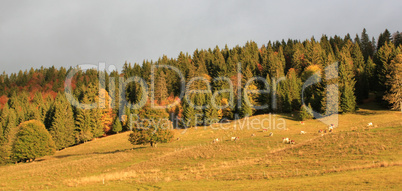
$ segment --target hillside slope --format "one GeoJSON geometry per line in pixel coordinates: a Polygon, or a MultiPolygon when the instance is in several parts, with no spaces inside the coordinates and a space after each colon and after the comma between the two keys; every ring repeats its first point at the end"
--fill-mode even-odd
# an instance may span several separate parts
{"type": "Polygon", "coordinates": [[[152,148],[148,145],[140,146],[132,146],[128,141],[128,132],[106,137],[59,151],[53,156],[43,157],[32,163],[23,163],[0,167],[0,190],[20,189],[24,190],[41,189],[91,190],[95,189],[159,189],[200,190],[204,188],[219,189],[243,189],[274,188],[299,189],[303,188],[318,189],[401,189],[402,149],[400,138],[402,134],[402,115],[398,112],[370,109],[362,109],[355,114],[340,115],[339,127],[332,133],[317,133],[318,129],[325,129],[326,125],[315,120],[308,120],[303,126],[289,114],[271,116],[267,115],[255,116],[250,119],[285,119],[287,130],[272,128],[265,132],[258,128],[253,129],[248,126],[239,129],[239,124],[244,122],[244,119],[226,124],[217,124],[207,127],[192,128],[187,130],[175,130],[176,137],[181,138],[167,144],[160,144],[158,148],[152,148]],[[289,137],[297,142],[293,145],[283,144],[282,137],[289,137]],[[374,127],[366,128],[367,122],[372,122],[374,127]],[[239,141],[231,141],[230,137],[240,137],[239,141]],[[214,138],[219,138],[221,142],[211,143],[214,138]],[[300,131],[307,131],[306,135],[300,135],[300,131]],[[267,137],[270,132],[275,135],[267,137]]]}

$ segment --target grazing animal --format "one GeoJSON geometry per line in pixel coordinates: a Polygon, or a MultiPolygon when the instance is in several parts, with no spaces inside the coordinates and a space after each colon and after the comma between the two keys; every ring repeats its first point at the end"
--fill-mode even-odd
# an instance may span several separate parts
{"type": "Polygon", "coordinates": [[[290,140],[289,138],[283,138],[283,143],[287,144],[291,141],[290,140]]]}
{"type": "Polygon", "coordinates": [[[369,122],[367,126],[369,127],[374,125],[373,124],[372,122],[371,122],[369,122]]]}
{"type": "Polygon", "coordinates": [[[251,135],[252,137],[256,136],[254,133],[251,135]]]}
{"type": "Polygon", "coordinates": [[[231,137],[231,141],[235,141],[239,140],[239,137],[231,137]]]}
{"type": "Polygon", "coordinates": [[[272,137],[273,136],[273,132],[270,132],[269,137],[272,137]]]}
{"type": "Polygon", "coordinates": [[[295,141],[293,140],[291,140],[289,144],[295,144],[295,141]]]}
{"type": "Polygon", "coordinates": [[[300,134],[306,134],[306,132],[305,131],[301,131],[300,134]]]}

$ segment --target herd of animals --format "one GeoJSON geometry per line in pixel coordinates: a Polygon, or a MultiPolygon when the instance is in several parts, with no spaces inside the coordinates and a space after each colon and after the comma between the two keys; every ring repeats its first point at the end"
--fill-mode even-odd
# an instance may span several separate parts
{"type": "MultiPolygon", "coordinates": [[[[322,133],[321,134],[322,137],[326,132],[331,133],[335,130],[333,129],[336,128],[334,124],[332,124],[328,127],[329,128],[324,130],[322,129],[318,130],[318,133],[322,133]]],[[[296,142],[296,141],[291,139],[287,137],[286,138],[282,138],[282,143],[287,144],[295,144],[296,142]]],[[[231,137],[231,141],[238,141],[241,139],[238,137],[231,137]]],[[[220,141],[220,139],[219,138],[215,138],[213,141],[213,143],[216,143],[220,141]]],[[[369,127],[373,126],[373,123],[371,122],[369,123],[368,123],[367,127],[369,127]]],[[[300,134],[303,135],[307,133],[308,132],[302,131],[300,131],[300,134]]],[[[270,132],[268,136],[271,137],[273,136],[273,132],[270,132]]],[[[254,133],[250,135],[253,137],[256,136],[254,133]]],[[[263,132],[266,132],[267,130],[268,129],[263,129],[263,132]]],[[[304,123],[302,120],[301,125],[304,125],[304,123]]]]}

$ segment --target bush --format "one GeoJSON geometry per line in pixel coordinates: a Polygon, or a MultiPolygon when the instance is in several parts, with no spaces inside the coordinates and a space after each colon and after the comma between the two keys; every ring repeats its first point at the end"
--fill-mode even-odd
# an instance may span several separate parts
{"type": "Polygon", "coordinates": [[[151,147],[156,147],[158,142],[159,143],[165,143],[171,141],[173,138],[173,132],[167,129],[158,128],[150,127],[152,128],[144,129],[134,129],[132,133],[129,136],[129,141],[134,145],[138,145],[150,143],[151,147]]]}
{"type": "Polygon", "coordinates": [[[35,120],[31,120],[21,123],[19,126],[19,130],[17,134],[14,142],[12,146],[12,157],[14,161],[20,161],[33,160],[37,158],[42,156],[51,155],[55,153],[55,144],[51,136],[47,130],[42,122],[35,120]]]}

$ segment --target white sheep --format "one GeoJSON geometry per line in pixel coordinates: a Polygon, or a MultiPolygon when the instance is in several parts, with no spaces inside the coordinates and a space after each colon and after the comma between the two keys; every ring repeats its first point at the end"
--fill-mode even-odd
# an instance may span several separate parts
{"type": "Polygon", "coordinates": [[[306,132],[305,131],[301,131],[300,134],[306,134],[306,132]]]}
{"type": "Polygon", "coordinates": [[[369,127],[374,125],[373,124],[372,122],[371,122],[369,122],[367,126],[369,127]]]}

